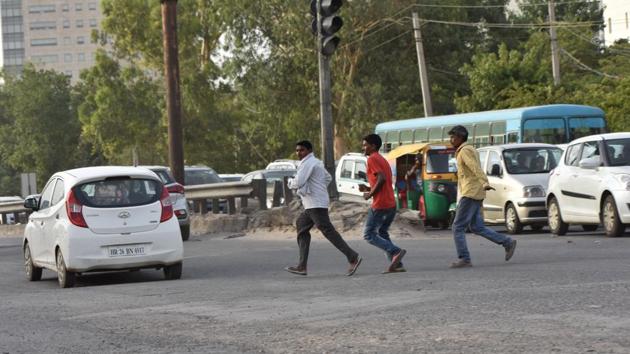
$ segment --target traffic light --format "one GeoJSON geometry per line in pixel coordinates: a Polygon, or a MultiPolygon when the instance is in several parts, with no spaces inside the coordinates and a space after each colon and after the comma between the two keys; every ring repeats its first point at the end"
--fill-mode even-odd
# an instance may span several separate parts
{"type": "Polygon", "coordinates": [[[335,34],[342,27],[343,23],[341,17],[337,16],[336,13],[342,6],[342,0],[319,0],[319,10],[318,7],[318,0],[311,0],[311,13],[314,17],[312,24],[312,30],[315,35],[318,35],[318,27],[321,35],[321,54],[328,56],[332,55],[341,40],[335,34]],[[320,22],[317,21],[319,11],[320,22]]]}

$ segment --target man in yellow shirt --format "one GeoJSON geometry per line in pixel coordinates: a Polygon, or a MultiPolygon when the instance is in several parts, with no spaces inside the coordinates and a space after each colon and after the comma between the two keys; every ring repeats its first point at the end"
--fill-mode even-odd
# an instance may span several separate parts
{"type": "Polygon", "coordinates": [[[456,148],[458,187],[458,194],[459,200],[455,217],[452,228],[459,260],[451,264],[451,268],[463,268],[472,266],[470,255],[467,247],[465,233],[468,227],[474,233],[505,247],[505,260],[508,261],[513,255],[516,245],[516,241],[485,226],[481,211],[483,199],[487,190],[495,190],[489,185],[487,177],[481,167],[478,153],[472,145],[465,144],[468,138],[468,130],[464,127],[460,125],[454,127],[448,132],[451,144],[456,148]]]}

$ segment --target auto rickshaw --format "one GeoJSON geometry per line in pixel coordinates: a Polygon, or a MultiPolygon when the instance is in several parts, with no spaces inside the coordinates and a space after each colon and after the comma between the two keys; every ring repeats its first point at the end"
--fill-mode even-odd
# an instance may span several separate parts
{"type": "Polygon", "coordinates": [[[398,147],[388,153],[386,157],[392,169],[395,194],[398,208],[405,208],[419,211],[419,216],[426,225],[447,229],[451,223],[457,200],[457,186],[455,148],[447,144],[436,144],[422,143],[403,145],[398,147]],[[412,168],[417,162],[417,168],[412,168]]]}

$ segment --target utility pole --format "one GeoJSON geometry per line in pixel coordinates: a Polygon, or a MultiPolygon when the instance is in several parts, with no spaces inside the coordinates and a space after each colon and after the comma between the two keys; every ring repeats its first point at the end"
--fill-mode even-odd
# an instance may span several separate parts
{"type": "Polygon", "coordinates": [[[166,90],[166,100],[168,119],[169,164],[174,178],[180,184],[184,185],[184,167],[183,134],[180,83],[179,72],[177,30],[177,0],[161,0],[161,6],[163,30],[164,66],[164,71],[166,90]]]}
{"type": "Polygon", "coordinates": [[[334,138],[332,108],[330,57],[340,40],[333,34],[338,31],[342,24],[341,19],[334,15],[341,5],[341,1],[326,1],[326,6],[322,8],[323,0],[316,0],[316,22],[318,49],[319,83],[320,95],[321,136],[322,150],[322,157],[325,168],[331,176],[332,180],[328,187],[329,196],[331,200],[339,200],[339,195],[337,189],[335,177],[334,150],[334,138]],[[331,6],[330,10],[326,9],[331,6]]]}
{"type": "Polygon", "coordinates": [[[422,92],[425,117],[433,116],[432,104],[430,90],[426,68],[426,64],[424,54],[421,31],[421,26],[418,15],[415,11],[412,15],[413,21],[413,25],[415,41],[416,43],[417,55],[422,92]]]}
{"type": "Polygon", "coordinates": [[[553,0],[549,0],[548,4],[549,14],[549,26],[551,42],[552,60],[552,69],[553,73],[554,85],[556,86],[560,85],[561,81],[560,69],[559,54],[559,49],[557,41],[557,35],[555,25],[555,5],[553,0]]]}

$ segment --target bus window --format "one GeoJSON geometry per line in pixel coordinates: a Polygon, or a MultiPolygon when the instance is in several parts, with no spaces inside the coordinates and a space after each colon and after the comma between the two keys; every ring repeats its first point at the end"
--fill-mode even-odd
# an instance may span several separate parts
{"type": "Polygon", "coordinates": [[[529,119],[524,122],[523,133],[523,142],[528,143],[538,143],[561,144],[566,143],[566,135],[564,118],[546,118],[544,119],[529,119]]]}
{"type": "Polygon", "coordinates": [[[507,135],[507,143],[518,143],[519,141],[519,133],[517,132],[508,132],[507,135]]]}
{"type": "Polygon", "coordinates": [[[380,153],[384,153],[389,151],[386,146],[386,137],[387,133],[383,132],[378,134],[381,139],[382,143],[382,145],[380,149],[380,153]]]}
{"type": "Polygon", "coordinates": [[[394,149],[398,146],[399,146],[399,132],[397,131],[391,131],[386,134],[387,138],[385,146],[385,152],[388,152],[394,149]]]}
{"type": "Polygon", "coordinates": [[[475,129],[474,142],[475,147],[482,147],[488,145],[489,145],[490,129],[490,124],[488,123],[479,123],[475,125],[475,129]]]}
{"type": "Polygon", "coordinates": [[[491,145],[495,145],[504,144],[505,142],[506,127],[506,123],[504,122],[492,122],[491,124],[491,128],[490,137],[491,135],[490,143],[491,145]]]}
{"type": "Polygon", "coordinates": [[[442,142],[442,127],[434,127],[429,129],[429,142],[442,142]]]}
{"type": "Polygon", "coordinates": [[[599,134],[606,132],[604,119],[600,117],[595,117],[591,118],[569,118],[569,138],[571,141],[578,138],[585,136],[599,134]]]}
{"type": "Polygon", "coordinates": [[[412,130],[402,130],[400,134],[400,143],[403,144],[411,144],[413,141],[413,134],[412,130]]]}
{"type": "Polygon", "coordinates": [[[414,133],[414,143],[423,143],[428,142],[427,131],[427,129],[416,129],[414,133]]]}

